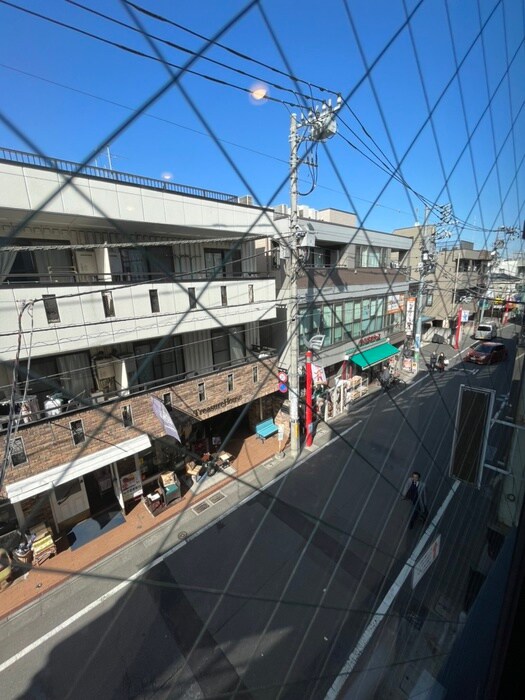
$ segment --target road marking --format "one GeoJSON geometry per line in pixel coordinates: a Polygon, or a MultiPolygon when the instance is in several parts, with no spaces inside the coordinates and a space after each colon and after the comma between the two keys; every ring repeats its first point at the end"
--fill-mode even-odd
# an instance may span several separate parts
{"type": "MultiPolygon", "coordinates": [[[[66,620],[27,646],[4,662],[0,664],[0,674],[7,669],[44,644],[103,603],[115,596],[133,582],[172,555],[178,550],[242,506],[260,494],[261,491],[266,490],[311,458],[314,454],[307,454],[284,472],[278,475],[262,488],[256,489],[246,497],[218,516],[205,526],[188,536],[126,579],[83,608],[66,620]]],[[[358,426],[363,421],[359,420],[324,444],[319,448],[324,449],[344,435],[358,426]]]]}
{"type": "Polygon", "coordinates": [[[33,651],[81,618],[118,593],[135,580],[186,544],[187,540],[183,540],[175,545],[167,552],[161,555],[125,580],[80,610],[65,621],[54,628],[36,640],[0,665],[0,674],[5,670],[28,654],[33,651]]]}
{"type": "Polygon", "coordinates": [[[325,700],[335,700],[355,666],[360,656],[370,641],[374,632],[384,618],[402,586],[414,568],[418,559],[429,540],[435,531],[440,520],[458,488],[461,482],[455,481],[441,506],[387,593],[361,636],[352,652],[336,677],[332,685],[325,696],[325,700]]]}

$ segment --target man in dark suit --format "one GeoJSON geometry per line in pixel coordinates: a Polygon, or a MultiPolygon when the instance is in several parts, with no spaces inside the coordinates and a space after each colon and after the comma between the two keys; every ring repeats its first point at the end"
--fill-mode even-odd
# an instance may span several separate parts
{"type": "Polygon", "coordinates": [[[426,490],[425,483],[421,479],[420,473],[415,471],[407,483],[405,490],[405,494],[404,498],[411,501],[413,505],[412,511],[409,523],[409,529],[412,529],[418,517],[425,518],[427,513],[426,496],[426,490]]]}

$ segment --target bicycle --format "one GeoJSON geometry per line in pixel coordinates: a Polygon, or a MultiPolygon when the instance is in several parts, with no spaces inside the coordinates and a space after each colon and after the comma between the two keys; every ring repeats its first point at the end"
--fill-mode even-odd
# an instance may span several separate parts
{"type": "Polygon", "coordinates": [[[406,382],[398,375],[392,375],[387,383],[383,383],[383,387],[386,392],[395,387],[398,386],[402,388],[406,388],[406,382]]]}

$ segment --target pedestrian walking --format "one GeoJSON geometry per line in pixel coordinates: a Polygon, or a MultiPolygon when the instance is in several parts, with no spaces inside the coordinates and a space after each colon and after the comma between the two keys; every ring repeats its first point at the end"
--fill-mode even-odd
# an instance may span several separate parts
{"type": "Polygon", "coordinates": [[[391,374],[389,368],[386,366],[384,366],[379,376],[379,379],[380,383],[385,391],[389,388],[391,380],[391,374]]]}
{"type": "Polygon", "coordinates": [[[430,359],[430,372],[434,372],[436,368],[437,359],[437,355],[435,351],[434,350],[431,354],[430,359]]]}
{"type": "Polygon", "coordinates": [[[404,498],[411,501],[412,505],[412,511],[409,523],[409,529],[412,529],[416,521],[420,518],[424,521],[427,515],[426,494],[426,489],[425,482],[421,481],[421,474],[415,470],[406,485],[404,498]]]}
{"type": "Polygon", "coordinates": [[[444,372],[445,368],[445,356],[443,352],[441,352],[438,356],[436,364],[437,364],[438,371],[441,373],[444,372]]]}

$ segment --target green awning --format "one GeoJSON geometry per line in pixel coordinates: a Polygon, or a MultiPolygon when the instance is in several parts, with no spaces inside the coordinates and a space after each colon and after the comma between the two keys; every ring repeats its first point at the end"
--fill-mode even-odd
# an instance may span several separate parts
{"type": "Polygon", "coordinates": [[[400,350],[389,343],[384,343],[369,349],[357,352],[350,356],[350,351],[346,354],[349,361],[353,362],[362,368],[365,369],[377,364],[390,357],[400,352],[400,350]]]}

